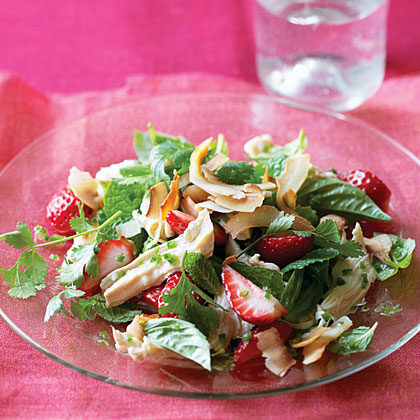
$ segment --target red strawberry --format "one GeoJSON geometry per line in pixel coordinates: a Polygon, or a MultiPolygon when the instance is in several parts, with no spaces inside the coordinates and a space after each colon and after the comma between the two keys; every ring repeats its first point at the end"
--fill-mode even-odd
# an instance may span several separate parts
{"type": "Polygon", "coordinates": [[[116,269],[126,265],[135,259],[130,243],[124,238],[117,240],[108,240],[98,245],[99,251],[97,254],[98,262],[100,273],[97,279],[85,273],[85,280],[80,289],[86,292],[87,295],[93,295],[101,292],[100,285],[101,280],[107,275],[116,269]]]}
{"type": "MultiPolygon", "coordinates": [[[[196,219],[195,217],[177,210],[171,210],[166,217],[166,221],[167,221],[171,228],[175,233],[180,234],[184,233],[190,222],[196,219]]],[[[228,236],[224,230],[218,225],[214,223],[214,233],[215,245],[222,246],[227,242],[228,236]]]]}
{"type": "MultiPolygon", "coordinates": [[[[51,226],[60,234],[65,235],[71,235],[76,232],[70,227],[70,218],[79,216],[79,211],[78,206],[81,202],[67,187],[53,196],[46,208],[46,217],[51,226]]],[[[84,204],[83,208],[86,216],[92,215],[92,210],[84,204]]]]}
{"type": "Polygon", "coordinates": [[[245,363],[251,360],[259,358],[262,354],[257,345],[258,340],[256,335],[260,332],[265,330],[271,327],[275,327],[277,330],[281,339],[285,342],[287,341],[290,335],[293,330],[290,326],[284,323],[280,322],[276,322],[272,325],[258,327],[251,332],[251,338],[247,341],[242,340],[239,344],[234,353],[234,362],[235,366],[245,363]]]}
{"type": "Polygon", "coordinates": [[[143,292],[140,300],[148,303],[152,306],[157,309],[159,308],[159,300],[161,297],[163,290],[165,286],[164,285],[160,285],[151,288],[143,292]]]}
{"type": "Polygon", "coordinates": [[[267,262],[271,262],[276,264],[280,267],[284,267],[290,263],[303,257],[306,253],[310,251],[314,239],[313,236],[307,237],[300,237],[296,235],[287,235],[285,236],[277,236],[262,238],[255,246],[256,251],[260,254],[263,260],[267,262]]]}
{"type": "MultiPolygon", "coordinates": [[[[170,291],[177,286],[180,280],[181,276],[181,272],[177,272],[168,277],[165,285],[156,286],[149,289],[145,291],[142,295],[141,300],[146,301],[157,309],[161,307],[166,306],[166,304],[163,300],[162,296],[170,291]]],[[[192,293],[198,303],[203,304],[203,299],[198,295],[194,291],[192,293]]],[[[172,317],[177,318],[179,314],[171,313],[173,312],[163,315],[163,317],[172,317]]],[[[186,297],[185,299],[185,305],[186,303],[186,297]]]]}
{"type": "Polygon", "coordinates": [[[213,224],[214,228],[214,240],[215,245],[220,246],[224,246],[226,243],[228,239],[228,235],[224,230],[222,227],[215,223],[213,224]]]}
{"type": "Polygon", "coordinates": [[[256,325],[271,324],[283,314],[287,312],[285,308],[280,304],[278,300],[257,286],[249,280],[233,269],[229,265],[224,265],[222,269],[222,279],[229,302],[236,313],[244,320],[256,325]]]}
{"type": "Polygon", "coordinates": [[[196,219],[195,217],[177,210],[172,210],[167,214],[166,219],[172,230],[178,235],[184,233],[190,222],[196,219]]]}
{"type": "Polygon", "coordinates": [[[384,182],[370,172],[363,170],[355,170],[339,174],[339,178],[343,181],[347,182],[365,192],[384,212],[388,211],[391,192],[384,182]]]}

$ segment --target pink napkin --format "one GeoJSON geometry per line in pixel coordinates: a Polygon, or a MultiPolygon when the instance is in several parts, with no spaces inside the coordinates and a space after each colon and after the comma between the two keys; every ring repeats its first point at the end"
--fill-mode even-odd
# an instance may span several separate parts
{"type": "MultiPolygon", "coordinates": [[[[0,321],[0,416],[4,418],[160,418],[267,418],[333,418],[351,416],[357,418],[418,418],[420,414],[417,392],[420,381],[420,337],[415,338],[390,356],[373,366],[340,381],[311,390],[281,396],[243,401],[223,401],[187,400],[149,395],[108,385],[74,372],[44,356],[21,339],[0,321]]],[[[0,169],[24,147],[45,132],[94,111],[142,97],[202,90],[217,90],[261,93],[261,87],[238,80],[201,74],[187,74],[150,77],[138,76],[129,78],[124,87],[110,91],[85,93],[71,96],[59,95],[46,95],[34,89],[19,77],[8,74],[0,74],[0,169]]],[[[420,75],[412,75],[386,81],[377,95],[352,114],[369,122],[392,136],[416,155],[420,157],[420,75]]]]}

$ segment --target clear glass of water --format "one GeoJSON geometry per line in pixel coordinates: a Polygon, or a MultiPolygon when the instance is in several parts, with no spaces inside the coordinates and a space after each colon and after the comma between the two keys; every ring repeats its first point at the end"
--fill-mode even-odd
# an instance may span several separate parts
{"type": "Polygon", "coordinates": [[[389,0],[254,0],[254,25],[257,71],[261,82],[268,91],[300,101],[317,104],[329,108],[342,111],[354,109],[375,93],[383,81],[386,55],[386,31],[389,0]]]}

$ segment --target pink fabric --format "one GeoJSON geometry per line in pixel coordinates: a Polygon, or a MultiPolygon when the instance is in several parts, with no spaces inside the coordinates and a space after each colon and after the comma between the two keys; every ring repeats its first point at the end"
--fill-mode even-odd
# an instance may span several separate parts
{"type": "MultiPolygon", "coordinates": [[[[232,0],[117,0],[2,0],[0,11],[0,69],[12,72],[0,74],[0,168],[4,166],[17,152],[47,130],[99,109],[139,96],[144,97],[168,93],[202,90],[229,90],[259,93],[253,59],[253,48],[250,24],[250,1],[232,0]],[[220,75],[189,74],[153,76],[164,73],[181,73],[197,71],[220,75]],[[90,91],[70,96],[64,93],[90,91]],[[139,73],[150,76],[129,76],[139,73]],[[238,79],[226,79],[221,76],[230,76],[238,79]],[[49,95],[43,92],[61,92],[49,95]]],[[[17,336],[4,323],[0,321],[0,417],[5,418],[208,418],[346,418],[420,418],[420,407],[417,396],[420,380],[420,337],[416,337],[402,348],[379,363],[346,379],[315,389],[282,396],[243,401],[219,401],[187,400],[149,395],[115,387],[78,374],[44,356],[17,336]]],[[[392,0],[389,24],[388,61],[388,79],[373,99],[351,113],[378,127],[398,140],[416,155],[420,157],[420,75],[402,75],[420,70],[419,33],[420,8],[416,0],[392,0]]]]}
{"type": "MultiPolygon", "coordinates": [[[[253,82],[257,81],[254,63],[254,50],[252,38],[251,11],[252,0],[89,0],[2,0],[0,10],[0,68],[18,74],[39,90],[52,92],[57,91],[68,92],[114,88],[122,85],[128,75],[140,73],[151,74],[198,71],[237,77],[253,82]]],[[[420,31],[418,25],[420,18],[420,8],[417,0],[391,0],[388,43],[389,75],[401,74],[420,70],[420,31]]]]}
{"type": "MultiPolygon", "coordinates": [[[[245,401],[209,401],[187,400],[149,395],[108,385],[74,372],[45,357],[22,340],[4,324],[0,322],[0,341],[2,349],[0,353],[0,416],[7,418],[78,418],[87,416],[91,418],[138,418],[167,418],[259,418],[263,415],[267,418],[345,418],[351,408],[351,418],[415,418],[420,416],[420,408],[417,395],[420,378],[420,337],[416,337],[401,349],[377,364],[348,378],[319,388],[288,395],[245,401]]],[[[196,74],[186,74],[177,76],[147,77],[139,76],[130,78],[125,87],[111,91],[70,96],[56,95],[46,96],[31,87],[19,77],[4,74],[0,79],[0,154],[3,164],[14,155],[16,151],[48,129],[108,105],[120,103],[138,96],[146,97],[160,94],[202,90],[229,90],[247,92],[261,92],[258,86],[234,79],[196,74]]],[[[353,113],[391,134],[414,153],[420,156],[420,147],[417,139],[420,138],[420,100],[420,75],[388,80],[375,97],[353,113]]]]}

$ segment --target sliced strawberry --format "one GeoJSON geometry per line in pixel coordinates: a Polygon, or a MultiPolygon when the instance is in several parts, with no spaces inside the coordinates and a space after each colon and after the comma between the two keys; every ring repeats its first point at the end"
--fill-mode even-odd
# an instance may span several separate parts
{"type": "Polygon", "coordinates": [[[226,233],[222,227],[215,223],[213,224],[214,228],[214,242],[216,246],[224,246],[226,243],[228,239],[228,234],[226,233]]]}
{"type": "Polygon", "coordinates": [[[195,217],[180,211],[176,210],[172,210],[167,214],[166,219],[172,230],[179,235],[180,234],[184,233],[190,222],[196,219],[195,217]]]}
{"type": "Polygon", "coordinates": [[[148,303],[152,306],[157,309],[159,309],[159,298],[161,298],[162,293],[165,286],[164,285],[161,285],[150,288],[142,293],[140,301],[143,301],[148,303]]]}
{"type": "MultiPolygon", "coordinates": [[[[71,235],[76,232],[70,227],[70,218],[79,216],[79,212],[78,205],[82,203],[67,187],[53,196],[46,208],[46,218],[49,223],[56,232],[62,235],[71,235]]],[[[85,205],[83,207],[86,217],[90,216],[94,211],[85,205]]]]}
{"type": "Polygon", "coordinates": [[[271,262],[276,264],[280,267],[283,267],[290,263],[303,257],[306,253],[310,251],[314,240],[313,236],[307,237],[300,237],[296,235],[287,235],[285,236],[277,236],[262,238],[255,246],[256,251],[260,254],[263,260],[267,262],[271,262]]]}
{"type": "MultiPolygon", "coordinates": [[[[166,217],[166,221],[167,221],[171,228],[175,233],[180,234],[184,233],[190,222],[196,219],[195,217],[177,210],[171,210],[166,217]]],[[[228,236],[226,232],[218,225],[214,222],[214,235],[215,245],[222,246],[227,242],[228,236]]]]}
{"type": "Polygon", "coordinates": [[[271,324],[287,311],[279,302],[276,298],[264,291],[249,280],[233,269],[229,265],[224,265],[222,269],[222,279],[229,302],[236,313],[244,320],[256,325],[260,325],[271,324]]]}
{"type": "Polygon", "coordinates": [[[353,170],[353,171],[342,173],[338,175],[341,180],[349,183],[365,192],[384,212],[388,211],[391,196],[391,192],[384,182],[370,172],[363,170],[353,170]]]}
{"type": "Polygon", "coordinates": [[[234,353],[234,362],[235,366],[242,364],[254,359],[261,357],[262,353],[258,348],[257,343],[258,342],[257,335],[260,332],[272,327],[275,327],[277,330],[281,339],[286,342],[293,330],[290,326],[284,323],[278,321],[271,325],[258,327],[251,332],[251,338],[248,340],[242,340],[239,344],[234,353]]]}
{"type": "Polygon", "coordinates": [[[128,264],[129,263],[134,260],[134,254],[130,244],[124,237],[119,240],[108,240],[98,245],[99,251],[96,255],[98,259],[98,264],[100,273],[97,279],[85,273],[85,280],[80,289],[86,292],[87,295],[93,295],[101,292],[100,285],[101,280],[107,275],[113,271],[128,264]]]}

